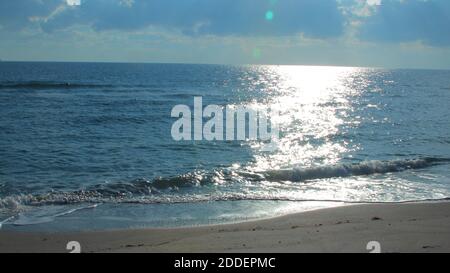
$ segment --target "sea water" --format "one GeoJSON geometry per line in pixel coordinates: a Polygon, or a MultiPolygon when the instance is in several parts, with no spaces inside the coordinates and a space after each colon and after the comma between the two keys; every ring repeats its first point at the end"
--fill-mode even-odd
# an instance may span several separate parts
{"type": "Polygon", "coordinates": [[[246,66],[167,64],[47,63],[21,63],[1,62],[0,67],[0,224],[3,229],[28,230],[68,230],[195,225],[249,220],[322,207],[365,202],[398,202],[443,199],[450,197],[450,70],[397,70],[370,68],[296,66],[246,66]],[[257,139],[208,141],[204,140],[175,141],[170,133],[176,119],[170,116],[175,105],[193,106],[195,97],[201,97],[204,105],[216,105],[223,107],[243,106],[255,109],[270,107],[280,113],[271,120],[280,128],[275,150],[265,151],[263,141],[257,139]]]}

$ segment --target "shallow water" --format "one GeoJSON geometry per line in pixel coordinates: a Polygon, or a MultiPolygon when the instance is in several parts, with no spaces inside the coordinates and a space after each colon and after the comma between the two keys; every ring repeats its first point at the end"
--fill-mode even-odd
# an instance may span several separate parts
{"type": "Polygon", "coordinates": [[[235,221],[265,217],[344,202],[384,202],[448,198],[450,194],[450,128],[449,123],[450,71],[430,70],[395,70],[359,68],[291,66],[231,66],[209,65],[58,63],[3,63],[0,67],[0,220],[4,229],[63,229],[116,228],[135,226],[167,226],[235,221]],[[266,152],[262,141],[173,141],[170,128],[176,120],[169,115],[176,104],[193,105],[193,96],[202,96],[204,105],[236,106],[243,105],[256,109],[269,106],[281,114],[272,120],[280,127],[280,136],[275,151],[266,152]]]}

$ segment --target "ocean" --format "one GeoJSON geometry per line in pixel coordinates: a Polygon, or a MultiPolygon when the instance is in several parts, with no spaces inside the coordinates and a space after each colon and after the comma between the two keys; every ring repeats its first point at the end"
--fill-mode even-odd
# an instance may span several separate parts
{"type": "Polygon", "coordinates": [[[367,68],[302,66],[150,64],[0,62],[0,228],[7,230],[57,231],[198,225],[251,220],[318,208],[368,202],[414,202],[425,200],[446,199],[450,197],[450,70],[414,70],[367,68]],[[244,106],[254,109],[268,106],[280,113],[272,121],[280,129],[274,150],[264,150],[264,141],[256,139],[234,140],[174,140],[171,130],[176,119],[170,115],[176,105],[194,106],[194,97],[202,97],[203,106],[216,105],[222,108],[244,106]]]}

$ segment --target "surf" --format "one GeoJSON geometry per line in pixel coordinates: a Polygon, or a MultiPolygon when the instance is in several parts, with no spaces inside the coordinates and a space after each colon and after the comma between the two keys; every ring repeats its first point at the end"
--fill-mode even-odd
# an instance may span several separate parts
{"type": "Polygon", "coordinates": [[[19,211],[25,206],[61,205],[87,203],[178,203],[235,200],[272,200],[272,196],[259,196],[255,193],[240,193],[212,195],[208,194],[183,194],[186,190],[227,184],[239,187],[240,183],[252,183],[256,185],[266,182],[278,182],[311,183],[325,179],[393,173],[426,168],[450,162],[450,159],[438,158],[420,158],[416,159],[405,159],[384,161],[376,160],[368,161],[352,164],[341,164],[302,168],[296,167],[290,169],[274,170],[269,170],[261,172],[235,171],[225,168],[211,171],[201,170],[170,177],[157,177],[150,180],[141,178],[126,182],[104,183],[91,186],[76,191],[60,192],[54,191],[43,194],[16,195],[0,198],[0,209],[6,209],[12,211],[19,211]]]}
{"type": "Polygon", "coordinates": [[[446,159],[432,158],[424,158],[420,159],[413,159],[399,160],[383,161],[377,160],[365,161],[360,163],[350,164],[341,164],[329,166],[321,166],[309,168],[298,168],[270,171],[264,174],[264,178],[270,181],[280,181],[303,182],[319,179],[368,175],[401,172],[406,170],[426,168],[439,163],[448,162],[446,159]]]}

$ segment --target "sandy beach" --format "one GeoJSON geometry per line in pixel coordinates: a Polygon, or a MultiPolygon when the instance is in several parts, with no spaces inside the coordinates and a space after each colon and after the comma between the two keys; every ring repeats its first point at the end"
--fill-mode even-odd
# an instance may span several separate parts
{"type": "Polygon", "coordinates": [[[93,232],[37,234],[0,231],[0,252],[68,252],[65,245],[70,241],[79,241],[83,252],[241,252],[245,253],[274,252],[367,252],[367,242],[374,241],[380,242],[381,252],[450,252],[450,202],[429,202],[427,203],[379,204],[356,205],[298,213],[270,219],[234,224],[182,228],[125,230],[93,232]]]}

